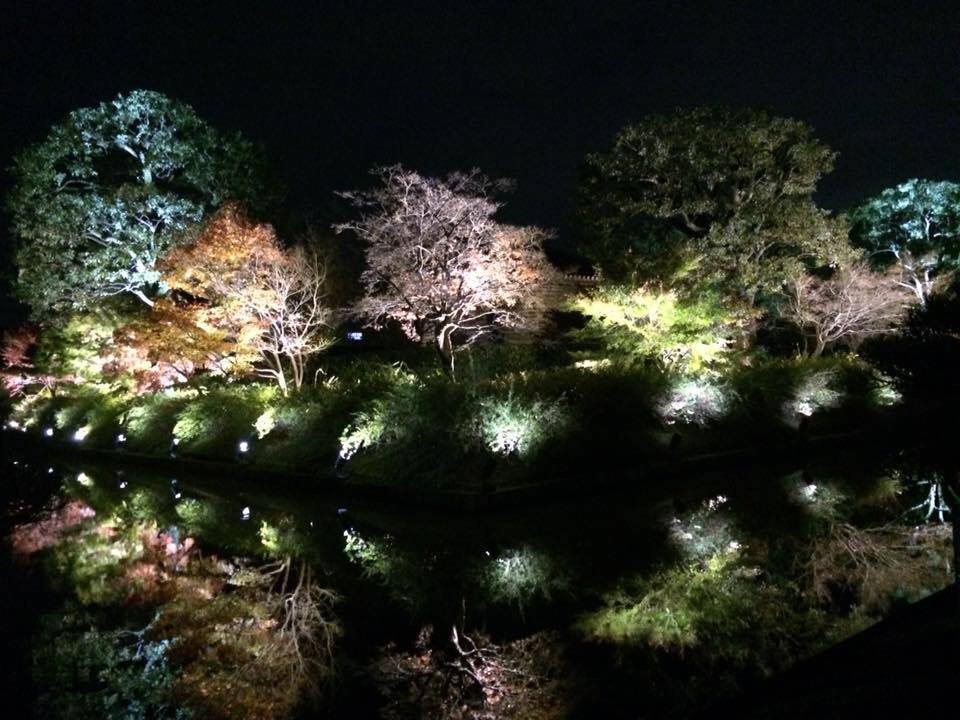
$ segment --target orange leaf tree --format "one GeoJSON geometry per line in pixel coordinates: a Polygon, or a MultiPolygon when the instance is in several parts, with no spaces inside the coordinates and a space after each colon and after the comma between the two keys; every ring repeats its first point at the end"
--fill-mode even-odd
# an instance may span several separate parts
{"type": "Polygon", "coordinates": [[[230,356],[233,368],[246,368],[255,363],[257,374],[275,380],[286,395],[290,388],[299,389],[304,384],[307,365],[312,356],[329,346],[330,341],[325,333],[332,313],[324,302],[325,267],[318,257],[299,247],[287,250],[281,247],[271,226],[253,221],[236,205],[226,205],[204,226],[192,242],[174,250],[161,264],[163,281],[190,315],[194,325],[209,333],[220,333],[232,349],[230,356]]]}

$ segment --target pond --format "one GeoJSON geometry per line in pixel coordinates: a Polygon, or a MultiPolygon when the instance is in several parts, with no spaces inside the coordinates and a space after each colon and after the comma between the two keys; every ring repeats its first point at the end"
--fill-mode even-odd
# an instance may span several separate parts
{"type": "Polygon", "coordinates": [[[805,467],[761,467],[639,481],[635,488],[507,510],[469,514],[374,503],[356,506],[333,497],[221,477],[172,477],[141,469],[11,452],[3,459],[5,630],[11,676],[19,683],[21,716],[88,718],[255,718],[331,717],[436,718],[675,717],[694,715],[884,618],[900,606],[942,589],[954,579],[950,519],[939,488],[944,466],[920,453],[873,449],[870,462],[821,462],[805,467]]]}

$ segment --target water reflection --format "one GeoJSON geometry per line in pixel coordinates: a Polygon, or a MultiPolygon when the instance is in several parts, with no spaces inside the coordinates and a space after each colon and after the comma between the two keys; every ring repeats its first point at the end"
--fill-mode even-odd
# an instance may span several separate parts
{"type": "MultiPolygon", "coordinates": [[[[913,601],[950,583],[954,566],[950,529],[949,473],[902,458],[869,468],[827,467],[791,472],[765,471],[646,483],[630,493],[475,516],[429,514],[421,511],[348,508],[307,497],[267,493],[220,478],[170,478],[107,467],[64,467],[51,488],[55,501],[10,532],[11,547],[21,563],[42,566],[61,604],[39,617],[32,642],[41,717],[85,717],[292,717],[306,706],[359,717],[561,717],[587,707],[618,717],[641,696],[650,714],[692,712],[754,677],[774,672],[886,616],[899,603],[913,601]]],[[[46,465],[24,458],[11,465],[23,482],[46,474],[46,465]]]]}

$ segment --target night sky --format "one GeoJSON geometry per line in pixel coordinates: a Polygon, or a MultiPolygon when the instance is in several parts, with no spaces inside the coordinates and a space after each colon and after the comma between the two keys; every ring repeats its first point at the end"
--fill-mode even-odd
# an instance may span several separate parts
{"type": "MultiPolygon", "coordinates": [[[[399,162],[430,175],[477,165],[490,175],[516,178],[518,187],[503,214],[506,219],[558,228],[566,236],[578,168],[586,152],[603,149],[624,122],[680,106],[719,104],[751,106],[809,121],[821,139],[841,153],[835,171],[821,184],[820,203],[835,210],[850,206],[885,187],[913,176],[960,180],[960,4],[947,2],[885,3],[740,2],[688,3],[501,3],[229,2],[3,2],[0,24],[0,159],[5,168],[19,148],[38,140],[71,109],[94,104],[135,88],[155,89],[187,102],[219,129],[237,129],[265,146],[286,186],[289,207],[306,214],[328,205],[333,191],[364,185],[371,165],[399,162]]],[[[4,219],[3,250],[9,248],[4,219]]]]}

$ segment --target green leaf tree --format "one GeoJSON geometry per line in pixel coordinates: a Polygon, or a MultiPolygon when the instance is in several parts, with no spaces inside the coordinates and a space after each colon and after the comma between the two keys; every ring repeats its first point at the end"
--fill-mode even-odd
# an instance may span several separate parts
{"type": "Polygon", "coordinates": [[[573,338],[603,347],[605,353],[653,360],[665,368],[685,374],[704,374],[721,368],[753,325],[753,313],[747,308],[733,304],[716,293],[706,292],[694,297],[685,298],[652,282],[641,286],[603,286],[588,294],[577,295],[567,305],[589,319],[584,328],[572,332],[573,338]]]}
{"type": "Polygon", "coordinates": [[[811,202],[817,181],[832,169],[835,153],[815,138],[810,127],[794,119],[772,117],[758,111],[699,108],[652,116],[621,129],[609,151],[588,156],[578,196],[582,251],[614,279],[657,280],[672,276],[682,267],[695,266],[694,280],[712,279],[752,302],[759,293],[779,289],[797,259],[810,256],[815,264],[838,264],[847,244],[845,229],[811,202]]]}
{"type": "Polygon", "coordinates": [[[960,268],[960,184],[944,181],[939,182],[913,179],[882,192],[859,207],[852,215],[853,224],[851,234],[853,241],[871,253],[873,257],[883,264],[895,264],[900,272],[900,283],[914,293],[921,304],[925,304],[934,287],[937,276],[960,268]]]}
{"type": "Polygon", "coordinates": [[[17,156],[13,170],[16,183],[8,202],[18,244],[16,254],[19,271],[17,293],[37,317],[50,317],[66,310],[82,310],[105,297],[130,294],[150,305],[160,277],[155,263],[188,228],[229,198],[256,204],[265,198],[262,154],[243,137],[221,135],[200,118],[191,107],[156,92],[137,90],[95,107],[75,110],[62,122],[54,126],[45,139],[17,156]]]}

